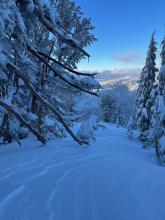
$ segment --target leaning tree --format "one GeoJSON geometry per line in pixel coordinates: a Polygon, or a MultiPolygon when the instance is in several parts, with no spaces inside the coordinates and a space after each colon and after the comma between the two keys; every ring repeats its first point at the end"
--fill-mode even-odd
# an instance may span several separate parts
{"type": "Polygon", "coordinates": [[[64,90],[64,86],[75,94],[80,91],[97,96],[94,90],[100,86],[93,78],[95,74],[81,73],[74,69],[76,63],[82,58],[90,56],[83,48],[95,40],[93,36],[89,39],[90,23],[88,22],[89,28],[81,34],[82,38],[78,35],[77,29],[84,26],[80,23],[84,21],[79,17],[73,27],[69,28],[65,23],[61,16],[57,6],[58,1],[22,0],[1,0],[0,5],[0,98],[0,114],[1,118],[0,135],[4,142],[10,142],[14,139],[18,140],[26,137],[29,131],[33,133],[42,143],[46,143],[48,134],[54,135],[60,137],[65,136],[65,130],[72,136],[72,138],[80,144],[83,144],[70,129],[70,119],[66,113],[66,104],[61,95],[57,95],[60,85],[64,90]]]}

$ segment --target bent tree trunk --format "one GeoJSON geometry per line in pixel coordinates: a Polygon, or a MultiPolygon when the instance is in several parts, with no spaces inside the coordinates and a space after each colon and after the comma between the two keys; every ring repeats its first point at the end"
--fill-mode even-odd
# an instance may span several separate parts
{"type": "Polygon", "coordinates": [[[31,92],[40,102],[43,106],[47,107],[50,111],[56,115],[57,119],[63,126],[70,135],[77,143],[81,145],[83,144],[76,136],[68,126],[67,124],[59,113],[52,104],[40,95],[35,89],[30,81],[27,77],[27,76],[22,73],[15,65],[11,63],[7,63],[6,66],[6,68],[16,74],[17,76],[23,80],[26,86],[31,92]]]}

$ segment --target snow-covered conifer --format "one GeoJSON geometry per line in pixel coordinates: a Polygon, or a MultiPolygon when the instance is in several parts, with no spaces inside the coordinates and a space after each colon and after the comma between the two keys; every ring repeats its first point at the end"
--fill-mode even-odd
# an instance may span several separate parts
{"type": "MultiPolygon", "coordinates": [[[[79,91],[88,93],[94,95],[98,95],[92,90],[100,86],[93,78],[94,74],[81,73],[75,70],[73,64],[78,62],[85,56],[89,57],[89,55],[83,48],[94,41],[94,37],[90,32],[90,22],[88,27],[89,32],[84,30],[93,40],[89,40],[83,37],[77,40],[74,33],[78,24],[71,20],[69,24],[73,26],[71,30],[69,26],[64,26],[56,4],[58,1],[50,0],[52,1],[26,0],[28,1],[16,0],[6,1],[2,0],[0,3],[0,108],[1,117],[0,136],[5,142],[9,142],[16,138],[17,139],[26,137],[28,134],[27,129],[35,135],[41,142],[45,143],[48,137],[53,136],[61,137],[65,136],[65,130],[71,135],[74,140],[81,144],[79,140],[70,129],[71,121],[67,114],[64,90],[66,88],[73,91],[71,94],[76,96],[79,91]],[[65,53],[65,57],[69,57],[70,51],[79,55],[79,59],[71,59],[67,59],[68,63],[65,63],[64,60],[58,60],[54,55],[59,49],[58,41],[64,46],[69,48],[65,53]],[[83,38],[85,41],[82,45],[83,38]],[[62,86],[62,90],[58,89],[62,86]]],[[[80,18],[81,9],[73,18],[80,23],[84,20],[80,18]]],[[[65,5],[72,1],[63,1],[65,5]]]]}
{"type": "Polygon", "coordinates": [[[158,76],[157,96],[156,96],[154,105],[153,110],[152,125],[150,138],[152,143],[156,150],[156,153],[161,163],[165,161],[165,37],[163,41],[162,41],[161,60],[161,67],[158,76]]]}
{"type": "Polygon", "coordinates": [[[152,112],[152,108],[153,104],[152,93],[151,95],[154,85],[155,87],[155,79],[156,73],[158,70],[156,67],[156,52],[157,48],[156,47],[156,43],[154,38],[154,34],[152,34],[152,35],[148,51],[145,65],[143,69],[142,70],[138,88],[136,96],[134,111],[134,112],[130,120],[128,127],[128,133],[131,134],[133,129],[137,129],[140,133],[140,137],[141,141],[145,144],[147,143],[147,138],[151,124],[152,112]]]}
{"type": "Polygon", "coordinates": [[[108,92],[103,92],[101,95],[101,114],[100,118],[103,120],[101,121],[117,124],[115,123],[120,124],[122,115],[120,109],[119,105],[118,104],[114,98],[112,98],[111,94],[108,92]]]}

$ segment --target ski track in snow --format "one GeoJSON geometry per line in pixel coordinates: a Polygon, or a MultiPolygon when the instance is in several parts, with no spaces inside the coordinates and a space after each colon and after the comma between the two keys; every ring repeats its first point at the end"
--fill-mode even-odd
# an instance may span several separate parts
{"type": "Polygon", "coordinates": [[[52,141],[45,147],[36,147],[36,141],[30,142],[26,140],[21,149],[17,150],[18,146],[14,143],[9,145],[4,148],[0,157],[0,220],[100,220],[165,220],[165,214],[164,204],[165,200],[165,192],[164,188],[165,180],[165,171],[163,167],[159,167],[153,160],[153,152],[142,150],[139,142],[134,139],[131,140],[127,138],[125,129],[110,125],[107,130],[101,130],[97,132],[97,141],[88,148],[82,148],[76,145],[72,140],[68,139],[61,141],[52,141]]]}

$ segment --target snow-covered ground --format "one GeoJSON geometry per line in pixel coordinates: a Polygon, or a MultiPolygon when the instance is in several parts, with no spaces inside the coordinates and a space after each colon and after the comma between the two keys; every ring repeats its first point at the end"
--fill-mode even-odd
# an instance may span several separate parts
{"type": "Polygon", "coordinates": [[[120,69],[122,70],[105,71],[99,72],[97,76],[96,74],[96,78],[100,83],[103,86],[104,90],[113,90],[111,89],[115,86],[123,85],[127,87],[128,89],[128,91],[136,91],[137,87],[137,82],[139,78],[139,73],[142,71],[138,69],[130,69],[124,70],[126,69],[120,69]]]}
{"type": "Polygon", "coordinates": [[[131,140],[127,138],[126,131],[127,130],[110,125],[107,130],[101,130],[97,132],[97,141],[87,148],[79,147],[72,140],[68,139],[60,141],[52,141],[47,146],[43,147],[33,139],[25,141],[21,149],[15,144],[11,144],[7,146],[1,146],[0,151],[0,220],[45,220],[49,219],[54,220],[150,220],[165,220],[165,210],[164,206],[165,200],[165,168],[157,166],[154,160],[152,152],[143,150],[140,143],[136,139],[131,140]]]}

